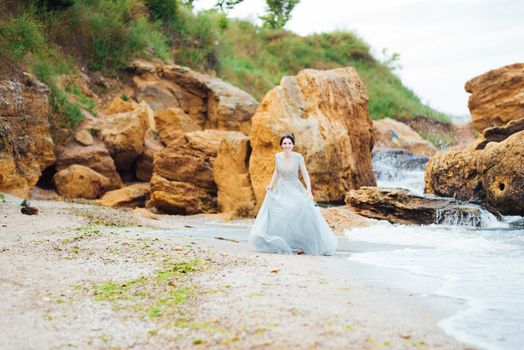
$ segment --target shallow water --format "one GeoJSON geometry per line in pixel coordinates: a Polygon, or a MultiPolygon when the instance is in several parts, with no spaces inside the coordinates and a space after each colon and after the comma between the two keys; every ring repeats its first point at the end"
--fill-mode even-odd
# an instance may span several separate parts
{"type": "MultiPolygon", "coordinates": [[[[441,321],[439,325],[445,332],[460,340],[485,349],[522,349],[524,345],[524,230],[512,228],[508,223],[519,217],[505,217],[501,223],[486,212],[482,219],[481,227],[473,227],[464,222],[456,221],[451,225],[432,225],[428,226],[396,225],[384,222],[365,228],[358,228],[346,231],[346,235],[353,244],[366,244],[376,248],[354,253],[348,259],[358,262],[378,266],[398,269],[422,275],[435,277],[442,281],[442,286],[435,291],[436,295],[462,301],[466,307],[452,316],[441,321]]],[[[389,176],[387,180],[378,178],[379,185],[409,188],[418,192],[423,188],[423,171],[417,181],[410,175],[403,175],[400,171],[394,176],[389,176]]]]}

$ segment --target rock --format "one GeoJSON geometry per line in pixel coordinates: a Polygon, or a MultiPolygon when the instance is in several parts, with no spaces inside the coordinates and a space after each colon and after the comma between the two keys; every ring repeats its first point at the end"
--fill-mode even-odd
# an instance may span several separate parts
{"type": "Polygon", "coordinates": [[[131,100],[125,101],[120,97],[116,97],[110,105],[106,110],[106,115],[113,115],[113,114],[129,112],[133,111],[139,108],[138,104],[135,102],[131,100]]]}
{"type": "Polygon", "coordinates": [[[258,106],[258,102],[249,94],[228,83],[217,78],[207,76],[177,65],[166,65],[162,67],[160,75],[164,78],[169,80],[181,86],[184,90],[197,96],[201,96],[207,100],[207,104],[206,108],[207,114],[205,128],[224,130],[229,130],[240,131],[246,134],[250,134],[251,126],[250,121],[258,106]]]}
{"type": "Polygon", "coordinates": [[[147,209],[143,208],[135,208],[133,211],[133,213],[135,213],[145,218],[153,220],[158,220],[159,218],[159,216],[152,212],[147,209]]]}
{"type": "Polygon", "coordinates": [[[21,204],[21,213],[27,215],[38,215],[39,211],[38,208],[34,207],[31,206],[29,201],[25,199],[24,199],[21,204]]]}
{"type": "Polygon", "coordinates": [[[173,108],[173,107],[155,111],[155,119],[161,141],[166,145],[168,145],[179,142],[180,138],[182,138],[186,132],[198,131],[203,129],[188,115],[180,108],[173,108]]]}
{"type": "Polygon", "coordinates": [[[258,102],[250,95],[234,86],[219,79],[201,74],[193,71],[188,68],[175,65],[156,65],[142,61],[133,65],[137,74],[133,79],[136,89],[136,99],[148,102],[155,111],[171,108],[181,108],[188,117],[202,129],[214,129],[240,131],[248,135],[252,127],[250,121],[258,106],[258,102]]]}
{"type": "Polygon", "coordinates": [[[486,128],[505,124],[510,121],[524,118],[524,93],[524,63],[518,63],[499,68],[488,72],[469,80],[465,85],[465,90],[471,94],[468,101],[468,106],[472,116],[473,123],[476,129],[481,131],[486,128]]]}
{"type": "Polygon", "coordinates": [[[220,211],[229,214],[228,218],[231,219],[241,217],[251,217],[255,216],[255,200],[249,176],[248,162],[251,149],[248,137],[240,133],[235,133],[225,138],[221,141],[217,156],[214,165],[213,173],[215,182],[218,188],[218,207],[220,211]]]}
{"type": "Polygon", "coordinates": [[[146,124],[146,131],[158,133],[155,118],[155,113],[152,109],[145,101],[141,101],[139,104],[139,108],[140,108],[144,111],[142,116],[145,120],[146,124]]]}
{"type": "Polygon", "coordinates": [[[221,143],[224,139],[229,138],[233,139],[237,138],[241,138],[245,136],[242,132],[232,131],[214,130],[208,129],[203,131],[188,132],[184,136],[187,143],[190,148],[200,150],[204,152],[208,156],[214,158],[216,157],[221,143]]]}
{"type": "Polygon", "coordinates": [[[201,212],[216,212],[216,186],[213,177],[212,159],[204,151],[193,149],[186,144],[182,144],[168,147],[154,155],[153,174],[151,181],[151,205],[167,213],[176,214],[193,214],[201,212]]]}
{"type": "Polygon", "coordinates": [[[138,183],[123,188],[107,192],[103,196],[97,203],[105,206],[112,207],[131,207],[144,206],[146,201],[149,199],[150,187],[149,183],[138,183]]]}
{"type": "Polygon", "coordinates": [[[48,87],[27,73],[22,72],[2,62],[0,69],[0,191],[7,192],[22,197],[27,197],[31,189],[37,182],[43,170],[55,163],[55,147],[50,132],[50,123],[54,123],[48,98],[49,92],[48,87]]]}
{"type": "MultiPolygon", "coordinates": [[[[524,118],[520,119],[511,121],[505,125],[501,126],[493,127],[485,129],[483,133],[484,141],[483,146],[490,142],[500,142],[504,140],[510,136],[516,133],[524,130],[524,118]]],[[[483,149],[483,147],[477,149],[483,149]]]]}
{"type": "Polygon", "coordinates": [[[79,143],[84,146],[88,146],[92,145],[94,141],[92,135],[88,132],[89,131],[84,129],[75,133],[75,140],[79,143]]]}
{"type": "Polygon", "coordinates": [[[503,214],[508,215],[524,215],[524,131],[520,131],[510,136],[504,140],[498,143],[489,143],[486,147],[480,154],[478,163],[483,192],[486,202],[494,207],[503,214]]]}
{"type": "Polygon", "coordinates": [[[370,221],[367,219],[359,215],[352,209],[347,207],[342,206],[333,207],[325,208],[321,209],[321,213],[329,225],[336,234],[342,236],[345,230],[358,227],[366,227],[370,225],[370,221]]]}
{"type": "Polygon", "coordinates": [[[201,188],[208,190],[217,190],[213,178],[212,161],[203,151],[192,149],[186,146],[168,147],[157,153],[154,158],[153,173],[171,181],[178,181],[187,183],[191,183],[201,188]]]}
{"type": "Polygon", "coordinates": [[[205,123],[207,112],[206,95],[196,95],[187,91],[181,86],[175,83],[155,75],[147,77],[145,80],[143,76],[136,76],[132,79],[135,86],[135,98],[139,101],[144,101],[150,105],[154,112],[168,108],[180,108],[202,127],[205,123]]]}
{"type": "Polygon", "coordinates": [[[425,182],[425,192],[469,201],[480,202],[487,206],[492,206],[503,214],[512,215],[524,215],[524,180],[523,176],[524,152],[524,130],[520,129],[521,121],[514,121],[501,128],[486,130],[486,136],[491,140],[481,139],[467,146],[453,149],[447,152],[439,152],[430,159],[426,167],[425,182]],[[510,136],[508,135],[512,131],[518,131],[510,136]],[[494,140],[503,139],[499,143],[494,140]]]}
{"type": "Polygon", "coordinates": [[[371,163],[371,150],[373,146],[373,132],[372,123],[368,116],[367,104],[368,100],[363,83],[354,69],[349,67],[323,71],[308,69],[302,71],[295,77],[284,77],[279,85],[267,93],[252,120],[251,142],[253,149],[249,166],[250,176],[258,206],[262,203],[265,193],[265,188],[270,181],[274,167],[274,154],[280,150],[279,139],[285,133],[294,133],[297,143],[295,150],[303,154],[310,175],[317,200],[323,202],[343,201],[346,191],[362,186],[375,185],[375,179],[371,163]]]}
{"type": "Polygon", "coordinates": [[[373,125],[375,134],[375,141],[373,151],[376,151],[397,148],[405,149],[412,153],[425,156],[430,156],[437,151],[436,147],[430,142],[424,139],[415,131],[407,125],[401,122],[388,118],[377,121],[373,121],[373,125]]]}
{"type": "Polygon", "coordinates": [[[156,65],[154,63],[140,59],[137,59],[132,62],[132,67],[138,72],[143,73],[141,74],[148,73],[156,73],[157,69],[156,65]]]}
{"type": "Polygon", "coordinates": [[[353,190],[349,191],[346,197],[346,204],[353,209],[359,214],[368,217],[381,220],[386,220],[392,223],[403,224],[416,224],[423,225],[448,223],[449,224],[460,224],[470,226],[477,226],[481,225],[482,208],[476,205],[468,204],[463,204],[451,198],[442,198],[431,196],[427,196],[417,195],[403,189],[368,187],[363,187],[357,190],[353,190]]]}
{"type": "Polygon", "coordinates": [[[53,178],[57,192],[62,196],[68,198],[79,198],[94,199],[99,197],[102,193],[106,191],[110,184],[109,178],[85,166],[75,164],[67,168],[56,173],[53,178]]]}
{"type": "Polygon", "coordinates": [[[468,200],[479,197],[480,193],[478,187],[480,180],[480,174],[478,170],[478,158],[481,151],[476,149],[481,140],[467,146],[456,147],[446,151],[439,152],[432,156],[426,165],[425,176],[425,193],[446,197],[452,197],[463,200],[468,200]]]}
{"type": "Polygon", "coordinates": [[[151,196],[150,205],[155,207],[161,211],[170,214],[182,214],[186,215],[207,212],[216,212],[216,194],[205,190],[190,183],[168,180],[158,175],[153,175],[151,182],[151,196]]]}
{"type": "Polygon", "coordinates": [[[75,143],[64,146],[57,147],[57,152],[56,171],[58,172],[67,168],[72,165],[76,164],[85,166],[105,176],[110,179],[110,185],[108,186],[108,190],[116,189],[122,187],[123,185],[121,178],[116,169],[115,164],[108,151],[104,143],[96,139],[95,138],[93,145],[85,147],[75,143]]]}
{"type": "Polygon", "coordinates": [[[133,163],[143,151],[145,131],[147,130],[148,126],[149,113],[147,105],[143,105],[138,109],[128,112],[116,114],[100,118],[95,127],[99,131],[98,135],[103,140],[113,159],[118,170],[123,171],[128,171],[132,169],[133,163]]]}
{"type": "Polygon", "coordinates": [[[149,136],[146,136],[145,140],[144,149],[142,153],[136,161],[135,168],[135,174],[136,178],[140,180],[149,182],[152,176],[153,168],[154,155],[165,148],[160,141],[149,136]]]}

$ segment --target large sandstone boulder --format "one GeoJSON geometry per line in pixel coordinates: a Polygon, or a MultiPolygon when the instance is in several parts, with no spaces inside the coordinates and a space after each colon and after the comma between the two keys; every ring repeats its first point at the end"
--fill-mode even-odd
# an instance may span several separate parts
{"type": "Polygon", "coordinates": [[[430,156],[437,151],[436,147],[430,142],[422,138],[419,134],[406,124],[389,118],[386,118],[378,121],[373,121],[375,140],[373,151],[378,151],[395,148],[405,149],[412,153],[425,156],[430,156]]]}
{"type": "Polygon", "coordinates": [[[219,79],[201,74],[193,71],[188,68],[175,65],[157,65],[141,61],[136,61],[133,66],[137,74],[133,79],[135,86],[135,96],[138,100],[148,102],[155,111],[170,108],[180,108],[202,129],[236,130],[249,134],[251,127],[250,121],[258,106],[258,102],[250,95],[234,86],[219,79]]]}
{"type": "Polygon", "coordinates": [[[105,206],[114,207],[135,207],[139,206],[143,207],[148,199],[149,199],[150,187],[149,183],[138,183],[123,188],[107,192],[103,196],[97,203],[105,206]]]}
{"type": "Polygon", "coordinates": [[[512,135],[499,143],[490,142],[481,153],[479,159],[479,171],[481,174],[481,182],[485,197],[485,201],[499,210],[502,214],[513,215],[524,215],[524,130],[512,135]]]}
{"type": "Polygon", "coordinates": [[[399,224],[419,224],[423,225],[436,224],[465,224],[469,226],[478,226],[481,224],[482,208],[476,205],[470,204],[464,204],[450,198],[443,198],[419,195],[410,192],[404,189],[381,188],[375,187],[363,187],[357,190],[353,190],[349,191],[346,197],[346,203],[349,207],[354,209],[358,214],[371,218],[383,220],[399,224]]]}
{"type": "Polygon", "coordinates": [[[124,101],[121,97],[116,97],[108,107],[106,110],[106,114],[109,115],[113,115],[113,114],[129,112],[133,111],[139,108],[139,105],[135,102],[131,100],[124,101]]]}
{"type": "Polygon", "coordinates": [[[153,171],[153,167],[154,155],[158,152],[164,149],[165,147],[160,141],[149,136],[146,136],[145,140],[143,153],[137,158],[135,165],[135,175],[138,180],[149,182],[152,176],[153,171]]]}
{"type": "Polygon", "coordinates": [[[477,130],[481,131],[488,127],[502,125],[512,120],[524,118],[524,63],[519,63],[502,67],[488,72],[470,80],[465,85],[465,90],[471,94],[468,102],[468,106],[472,115],[473,124],[477,130]]]}
{"type": "Polygon", "coordinates": [[[427,161],[425,172],[425,193],[446,197],[452,197],[464,200],[480,197],[478,185],[480,180],[480,175],[478,167],[478,159],[481,151],[477,149],[477,145],[481,142],[480,140],[467,146],[461,146],[453,148],[447,151],[442,151],[437,153],[427,161]]]}
{"type": "Polygon", "coordinates": [[[53,178],[57,192],[62,196],[68,198],[79,198],[94,199],[99,197],[102,193],[106,191],[110,184],[110,180],[106,177],[87,167],[80,165],[73,165],[56,173],[53,178]]]}
{"type": "Polygon", "coordinates": [[[203,152],[204,151],[192,149],[186,145],[177,145],[166,148],[155,154],[153,166],[153,175],[151,179],[151,198],[150,205],[155,207],[167,213],[176,214],[193,214],[201,212],[216,212],[216,186],[213,177],[212,159],[203,152]]]}
{"type": "Polygon", "coordinates": [[[229,218],[244,217],[250,217],[255,215],[255,200],[249,176],[248,162],[251,149],[249,142],[249,138],[241,133],[238,133],[222,140],[219,148],[217,157],[214,164],[214,179],[218,188],[218,207],[221,212],[229,213],[229,218]]]}
{"type": "Polygon", "coordinates": [[[371,162],[371,150],[373,146],[373,127],[368,115],[367,103],[368,99],[363,83],[354,69],[349,67],[323,71],[308,69],[301,71],[296,77],[284,77],[279,85],[267,93],[252,120],[251,142],[253,150],[250,160],[249,169],[257,204],[260,205],[265,195],[265,188],[269,182],[274,168],[274,154],[280,150],[279,139],[285,133],[293,133],[297,140],[296,150],[304,155],[305,160],[316,195],[316,200],[324,202],[342,201],[347,190],[376,184],[371,162]]]}
{"type": "Polygon", "coordinates": [[[184,136],[187,143],[190,148],[203,151],[207,156],[212,157],[213,162],[217,154],[222,141],[229,138],[233,139],[236,138],[241,138],[245,136],[243,133],[235,131],[228,131],[207,129],[203,131],[187,132],[184,136]]]}
{"type": "Polygon", "coordinates": [[[56,168],[57,172],[65,169],[72,165],[76,164],[86,166],[110,179],[110,184],[108,190],[120,188],[123,184],[120,176],[116,169],[115,164],[104,143],[99,140],[95,139],[93,144],[89,146],[83,146],[75,142],[67,145],[57,147],[57,155],[56,168]]]}
{"type": "Polygon", "coordinates": [[[151,197],[149,205],[155,207],[161,211],[170,214],[195,214],[205,212],[216,212],[216,192],[214,193],[189,183],[178,181],[171,181],[159,175],[153,175],[150,183],[151,187],[151,197]]]}
{"type": "Polygon", "coordinates": [[[18,71],[0,62],[0,120],[0,191],[7,192],[23,197],[27,197],[31,189],[37,182],[43,171],[55,162],[55,146],[52,140],[49,129],[52,118],[48,97],[49,91],[47,87],[29,74],[18,71]]]}
{"type": "Polygon", "coordinates": [[[149,113],[147,105],[143,105],[139,108],[128,112],[119,113],[100,118],[95,127],[98,131],[98,135],[104,142],[115,162],[117,169],[121,171],[129,171],[132,167],[134,162],[143,151],[145,133],[148,128],[149,113]]]}
{"type": "Polygon", "coordinates": [[[427,164],[425,178],[425,192],[470,201],[481,202],[498,210],[503,214],[514,215],[524,215],[524,180],[523,176],[524,152],[524,123],[520,120],[511,122],[504,126],[485,130],[484,137],[467,146],[453,149],[446,152],[440,152],[433,156],[427,164]]]}
{"type": "Polygon", "coordinates": [[[160,139],[165,145],[176,143],[188,132],[202,130],[199,124],[180,108],[175,108],[172,107],[155,111],[155,119],[160,139]]]}

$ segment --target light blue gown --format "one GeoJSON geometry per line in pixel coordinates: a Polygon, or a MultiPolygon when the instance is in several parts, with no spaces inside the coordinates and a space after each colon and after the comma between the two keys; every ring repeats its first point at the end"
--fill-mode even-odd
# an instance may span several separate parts
{"type": "Polygon", "coordinates": [[[282,253],[291,253],[298,248],[303,249],[306,254],[319,255],[333,255],[337,246],[337,239],[333,232],[308,194],[298,177],[299,167],[303,176],[306,172],[303,155],[294,152],[291,161],[285,159],[282,153],[276,155],[275,160],[278,177],[278,181],[274,189],[267,192],[249,235],[250,246],[256,251],[282,253]]]}

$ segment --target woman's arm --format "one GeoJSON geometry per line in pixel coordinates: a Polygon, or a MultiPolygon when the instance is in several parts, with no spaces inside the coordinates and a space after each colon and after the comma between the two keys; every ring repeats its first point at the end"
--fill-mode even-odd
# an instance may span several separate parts
{"type": "Polygon", "coordinates": [[[279,173],[278,175],[277,159],[275,154],[275,168],[274,172],[272,176],[271,182],[266,188],[267,192],[268,190],[272,190],[276,184],[276,183],[278,179],[279,173]]]}
{"type": "Polygon", "coordinates": [[[300,154],[299,155],[299,164],[301,173],[303,178],[306,185],[306,189],[308,193],[312,196],[311,181],[305,165],[304,157],[300,154]]]}

